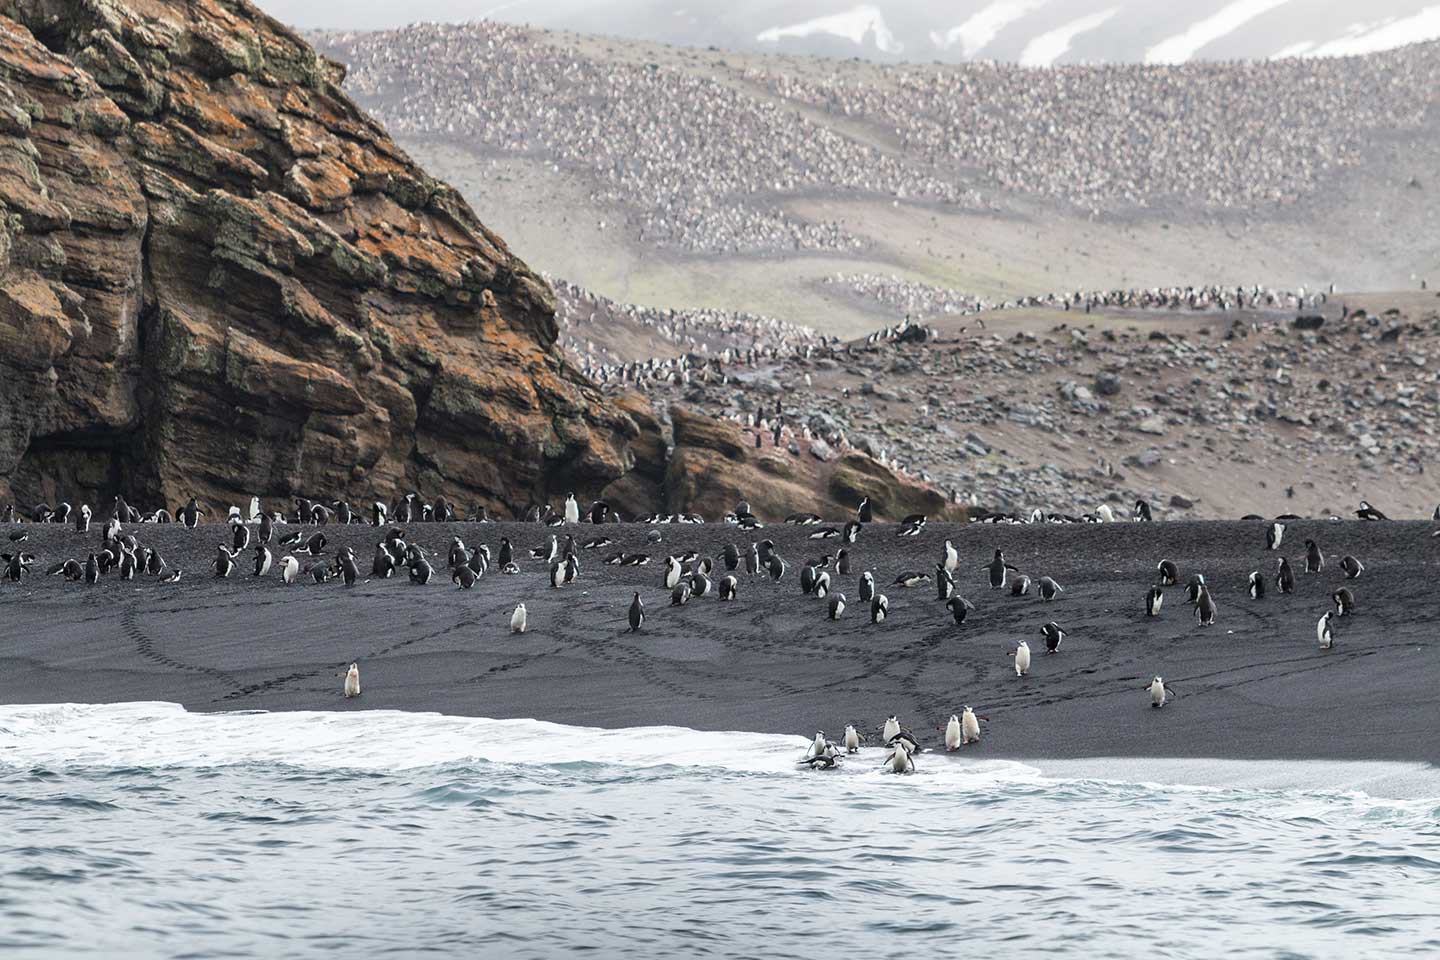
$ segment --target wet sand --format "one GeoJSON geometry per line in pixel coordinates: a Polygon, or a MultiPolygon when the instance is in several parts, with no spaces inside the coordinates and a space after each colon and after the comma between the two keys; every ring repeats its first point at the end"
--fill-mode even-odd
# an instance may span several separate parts
{"type": "MultiPolygon", "coordinates": [[[[852,601],[843,621],[827,621],[824,602],[800,594],[799,562],[839,549],[836,541],[810,542],[813,528],[773,525],[752,533],[721,525],[659,527],[665,541],[647,545],[644,525],[574,526],[578,543],[602,532],[617,543],[583,552],[579,582],[556,591],[529,552],[553,531],[521,524],[414,524],[410,537],[442,558],[452,532],[472,546],[511,537],[523,572],[509,577],[493,569],[469,592],[439,576],[422,588],[403,579],[285,586],[276,571],[257,581],[248,550],[229,579],[214,579],[208,569],[224,527],[139,526],[136,535],[186,572],[178,584],[110,576],[91,587],[43,574],[52,562],[94,550],[100,534],[31,525],[24,548],[38,556],[31,577],[0,586],[0,703],[175,701],[194,711],[397,709],[614,727],[661,724],[811,735],[819,727],[837,737],[847,722],[873,732],[892,713],[934,745],[945,717],[967,703],[990,719],[974,754],[1004,758],[1173,757],[1440,761],[1439,541],[1430,522],[1291,522],[1283,550],[1297,570],[1297,593],[1283,597],[1273,587],[1276,553],[1266,552],[1261,522],[1194,522],[1081,526],[928,525],[917,539],[897,539],[893,525],[871,524],[850,549],[856,574],[834,579],[852,601]],[[791,566],[781,583],[740,575],[739,601],[721,604],[712,596],[673,608],[662,585],[664,555],[694,549],[718,557],[722,544],[769,537],[791,566]],[[958,588],[978,608],[958,627],[929,584],[911,589],[888,585],[902,569],[932,572],[948,536],[961,553],[958,588]],[[1053,604],[990,590],[981,566],[998,546],[1030,576],[1051,575],[1067,588],[1053,604]],[[1336,648],[1319,651],[1314,624],[1343,580],[1337,559],[1348,552],[1364,561],[1354,616],[1336,621],[1336,648]],[[1204,572],[1219,608],[1216,626],[1200,629],[1184,601],[1183,582],[1193,572],[1204,572]],[[1143,598],[1162,556],[1179,563],[1182,586],[1169,588],[1161,618],[1145,618],[1143,598]],[[871,568],[891,603],[889,620],[875,626],[858,600],[858,572],[871,568]],[[1143,687],[1157,673],[1175,685],[1178,697],[1162,710],[1152,710],[1143,687]],[[1070,633],[1058,655],[1045,656],[1039,627],[1052,618],[1070,633]],[[1327,569],[1316,576],[1300,572],[1307,535],[1325,549],[1327,569]],[[631,591],[640,589],[649,615],[642,633],[625,633],[631,591]],[[339,675],[352,659],[360,663],[364,695],[347,702],[339,675]],[[652,555],[648,567],[605,567],[602,557],[618,549],[652,555]],[[1035,653],[1029,677],[1017,679],[1008,652],[1023,638],[1035,653]],[[1245,593],[1247,574],[1258,567],[1270,580],[1267,598],[1252,602],[1245,593]],[[528,605],[530,630],[517,637],[507,627],[518,601],[528,605]]],[[[330,526],[329,548],[351,544],[368,572],[377,530],[330,526]]]]}

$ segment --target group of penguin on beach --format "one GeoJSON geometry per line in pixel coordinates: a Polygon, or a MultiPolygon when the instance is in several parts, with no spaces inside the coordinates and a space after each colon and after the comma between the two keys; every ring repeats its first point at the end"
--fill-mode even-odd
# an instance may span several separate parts
{"type": "MultiPolygon", "coordinates": [[[[254,576],[266,577],[276,565],[272,545],[292,548],[278,562],[281,581],[289,585],[306,577],[320,584],[335,579],[351,587],[362,578],[359,561],[348,545],[326,557],[325,525],[368,522],[342,501],[326,504],[297,497],[294,513],[264,512],[252,497],[248,517],[232,506],[226,518],[231,537],[219,546],[210,573],[226,579],[254,538],[254,576]],[[316,560],[302,569],[299,555],[316,560]]],[[[47,573],[91,584],[114,569],[126,581],[142,572],[172,583],[181,577],[154,548],[143,545],[125,525],[174,522],[195,530],[206,514],[194,497],[175,511],[142,515],[117,496],[101,526],[101,548],[82,561],[71,557],[53,564],[47,573]]],[[[716,560],[693,551],[665,557],[662,582],[674,607],[714,594],[724,603],[739,598],[739,571],[781,582],[790,567],[769,538],[740,549],[728,542],[717,557],[725,572],[717,572],[716,560]]],[[[442,498],[428,505],[409,493],[392,506],[378,500],[371,506],[368,523],[387,530],[376,545],[369,576],[387,579],[403,569],[413,584],[429,584],[440,559],[409,538],[399,523],[453,520],[453,508],[442,498]]],[[[495,557],[485,543],[471,549],[455,534],[444,554],[451,581],[468,590],[493,567],[507,575],[521,572],[513,544],[503,536],[495,557]]],[[[933,573],[908,569],[897,576],[892,586],[908,590],[932,582],[957,626],[976,606],[955,589],[961,560],[952,540],[946,539],[933,573]]],[[[833,577],[853,575],[848,548],[842,545],[836,553],[805,561],[798,576],[802,594],[826,600],[826,617],[838,621],[846,613],[847,595],[835,589],[833,577]]],[[[528,556],[547,565],[552,589],[575,583],[580,571],[579,552],[614,545],[604,533],[579,541],[573,532],[562,541],[554,533],[528,556]]],[[[1052,602],[1066,591],[1053,577],[1023,575],[999,549],[981,566],[991,589],[1052,602]]],[[[844,525],[827,525],[817,513],[793,513],[784,523],[815,528],[808,540],[854,545],[874,514],[867,497],[844,525]]],[[[572,493],[561,511],[532,506],[525,519],[549,527],[618,522],[619,515],[599,500],[584,512],[572,493]]],[[[882,733],[887,771],[912,773],[921,743],[891,717],[882,733]]],[[[829,769],[860,749],[861,737],[852,723],[838,746],[817,733],[801,764],[829,769]]],[[[1316,624],[1317,642],[1326,651],[1335,644],[1335,619],[1353,615],[1356,600],[1350,587],[1340,586],[1316,624]]],[[[1204,575],[1196,572],[1185,586],[1185,598],[1201,628],[1215,625],[1218,610],[1204,575]]],[[[944,744],[950,751],[979,741],[981,718],[968,705],[944,725],[944,744]]],[[[89,532],[94,514],[87,504],[75,509],[65,502],[53,510],[43,504],[31,512],[36,523],[74,523],[77,532],[89,532]]],[[[890,600],[878,589],[873,571],[861,571],[857,593],[873,624],[882,624],[889,614],[890,600]]],[[[1159,617],[1167,588],[1180,582],[1176,563],[1163,558],[1145,598],[1146,616],[1159,617]]],[[[36,558],[21,549],[0,556],[0,578],[19,582],[36,558]]],[[[1290,514],[1266,523],[1265,548],[1281,551],[1289,521],[1304,519],[1290,514]]],[[[644,517],[650,543],[660,543],[659,524],[705,522],[695,514],[644,517]]],[[[1052,619],[1039,627],[1047,655],[1058,653],[1068,633],[1052,619]]],[[[1295,591],[1295,574],[1287,556],[1279,556],[1273,583],[1283,595],[1295,591]]],[[[1306,539],[1303,569],[1308,575],[1323,572],[1327,560],[1314,539],[1306,539]]],[[[1146,687],[1152,707],[1161,708],[1173,697],[1173,685],[1156,676],[1146,687]]],[[[743,500],[724,520],[745,530],[764,527],[743,500]]],[[[638,589],[627,610],[628,632],[641,632],[648,614],[638,589]]],[[[1033,652],[1023,639],[1010,652],[1017,678],[1029,675],[1033,652]]],[[[615,551],[604,558],[606,565],[648,566],[649,554],[615,551]]],[[[917,537],[928,519],[916,513],[896,524],[895,537],[917,537]]],[[[1268,578],[1257,569],[1249,574],[1247,591],[1253,601],[1265,598],[1268,578]]],[[[352,662],[344,675],[344,697],[360,696],[359,665],[352,662]]],[[[1337,562],[1346,580],[1358,580],[1366,568],[1348,553],[1337,562]]],[[[519,602],[508,620],[511,633],[525,633],[529,611],[519,602]]],[[[1364,500],[1355,515],[1364,521],[1388,518],[1364,500]]],[[[1143,500],[1137,503],[1131,519],[1147,523],[1152,514],[1143,500]]],[[[995,523],[1027,522],[1009,515],[988,514],[981,521],[995,523]]],[[[1093,522],[1112,522],[1115,514],[1103,504],[1093,522]]],[[[1037,510],[1028,522],[1065,522],[1037,510]]],[[[13,506],[0,511],[0,522],[16,523],[13,506]]],[[[23,529],[9,534],[10,542],[22,545],[28,537],[23,529]]]]}

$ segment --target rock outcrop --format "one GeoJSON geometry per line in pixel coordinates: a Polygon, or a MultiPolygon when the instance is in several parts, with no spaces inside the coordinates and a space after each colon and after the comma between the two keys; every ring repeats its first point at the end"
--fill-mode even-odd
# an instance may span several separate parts
{"type": "Polygon", "coordinates": [[[192,493],[224,503],[250,491],[277,497],[309,490],[360,497],[414,486],[502,508],[572,489],[596,492],[628,471],[636,422],[602,397],[558,350],[552,294],[451,189],[427,176],[338,89],[342,70],[244,0],[0,0],[0,498],[96,497],[115,488],[170,505],[192,493]]]}
{"type": "MultiPolygon", "coordinates": [[[[0,501],[102,501],[118,490],[140,504],[172,506],[193,495],[212,505],[320,494],[360,499],[414,489],[505,515],[529,503],[604,494],[629,512],[693,509],[719,513],[736,490],[779,512],[811,508],[813,467],[728,450],[725,427],[685,413],[673,448],[647,400],[633,394],[605,397],[560,350],[552,291],[487,229],[454,190],[424,174],[339,88],[343,70],[244,0],[0,0],[0,501]]],[[[825,469],[825,503],[853,507],[852,487],[880,468],[846,459],[825,469]]]]}

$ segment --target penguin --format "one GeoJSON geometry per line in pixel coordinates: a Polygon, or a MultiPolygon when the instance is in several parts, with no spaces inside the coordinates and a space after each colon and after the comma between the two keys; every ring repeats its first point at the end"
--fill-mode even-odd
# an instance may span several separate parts
{"type": "Polygon", "coordinates": [[[1186,587],[1186,602],[1192,606],[1197,603],[1200,595],[1206,587],[1205,579],[1203,574],[1194,574],[1186,587]]]}
{"type": "Polygon", "coordinates": [[[909,774],[914,772],[915,766],[906,740],[898,739],[892,743],[892,751],[887,757],[882,765],[882,769],[897,774],[909,774]]]}
{"type": "Polygon", "coordinates": [[[385,525],[388,521],[388,508],[386,504],[380,501],[374,501],[372,504],[372,525],[378,528],[385,525]]]}
{"type": "Polygon", "coordinates": [[[88,504],[82,504],[76,514],[75,521],[75,526],[76,532],[83,533],[89,533],[92,515],[92,511],[88,504]]]}
{"type": "Polygon", "coordinates": [[[702,573],[696,573],[691,575],[689,581],[692,597],[700,598],[708,595],[711,587],[712,582],[706,574],[702,573]]]}
{"type": "Polygon", "coordinates": [[[516,605],[512,613],[510,620],[510,629],[512,634],[522,634],[526,631],[528,622],[528,616],[525,604],[523,602],[516,605]]]}
{"type": "Polygon", "coordinates": [[[224,545],[217,547],[217,555],[212,567],[217,578],[227,578],[233,567],[236,554],[230,552],[224,545]]]}
{"type": "Polygon", "coordinates": [[[177,568],[169,574],[161,579],[161,583],[171,583],[178,582],[181,578],[183,571],[181,568],[177,568]]]}
{"type": "Polygon", "coordinates": [[[1164,597],[1163,587],[1156,585],[1150,588],[1146,595],[1146,613],[1148,617],[1159,617],[1162,608],[1164,597]]]}
{"type": "Polygon", "coordinates": [[[462,540],[457,536],[452,535],[447,555],[447,562],[452,568],[463,564],[469,559],[469,553],[462,540]]]}
{"type": "Polygon", "coordinates": [[[857,508],[857,514],[856,518],[858,523],[863,524],[872,522],[873,518],[873,510],[871,502],[868,496],[863,496],[857,508]]]}
{"type": "Polygon", "coordinates": [[[1094,511],[1101,522],[1111,523],[1115,522],[1115,517],[1112,508],[1107,504],[1102,504],[1094,511]]]}
{"type": "Polygon", "coordinates": [[[1335,615],[1332,611],[1327,611],[1317,620],[1316,632],[1319,645],[1322,650],[1328,650],[1333,646],[1334,638],[1331,626],[1331,622],[1335,615]]]}
{"type": "Polygon", "coordinates": [[[513,548],[508,538],[502,536],[497,556],[497,564],[502,568],[506,567],[513,563],[513,548]]]}
{"type": "Polygon", "coordinates": [[[360,696],[361,691],[358,665],[352,661],[345,676],[343,692],[346,699],[360,696]]]}
{"type": "Polygon", "coordinates": [[[346,587],[353,587],[358,579],[359,571],[352,552],[347,548],[337,557],[343,582],[346,587]]]}
{"type": "Polygon", "coordinates": [[[119,576],[121,580],[129,581],[134,579],[138,567],[138,563],[134,553],[128,549],[122,549],[119,567],[119,576]]]}
{"type": "Polygon", "coordinates": [[[674,589],[679,582],[681,576],[682,570],[681,564],[678,558],[672,555],[666,557],[666,569],[663,578],[663,585],[665,589],[670,590],[674,589]]]}
{"type": "Polygon", "coordinates": [[[980,721],[989,719],[977,716],[969,705],[965,705],[962,710],[961,719],[961,746],[979,742],[980,738],[980,721]]]}
{"type": "Polygon", "coordinates": [[[331,571],[328,565],[322,561],[311,565],[304,571],[311,576],[314,583],[321,584],[328,582],[332,577],[331,571]]]}
{"type": "Polygon", "coordinates": [[[1014,666],[1017,677],[1022,677],[1028,674],[1031,661],[1031,654],[1027,641],[1021,640],[1012,655],[1014,658],[1014,666]]]}
{"type": "Polygon", "coordinates": [[[257,545],[255,549],[254,575],[257,577],[263,577],[267,575],[272,565],[273,560],[273,556],[270,550],[265,545],[257,545]]]}
{"type": "Polygon", "coordinates": [[[1276,521],[1271,524],[1267,529],[1266,536],[1266,544],[1267,550],[1278,550],[1282,543],[1286,527],[1283,523],[1276,521]]]}
{"type": "Polygon", "coordinates": [[[937,564],[936,568],[935,581],[937,588],[937,599],[941,601],[948,601],[953,594],[955,584],[953,575],[944,568],[943,564],[937,564]]]}
{"type": "Polygon", "coordinates": [[[833,594],[829,599],[827,614],[829,620],[833,621],[837,621],[843,616],[846,604],[846,596],[842,593],[833,594]]]}
{"type": "Polygon", "coordinates": [[[834,527],[825,527],[810,534],[808,538],[812,540],[834,539],[839,538],[841,534],[839,529],[834,527]]]}
{"type": "Polygon", "coordinates": [[[878,624],[883,622],[888,614],[888,598],[882,594],[877,594],[871,602],[871,618],[872,624],[878,624]]]}
{"type": "Polygon", "coordinates": [[[852,754],[859,752],[860,746],[861,738],[853,724],[847,724],[843,736],[843,743],[847,752],[852,754]]]}
{"type": "Polygon", "coordinates": [[[247,526],[242,522],[232,522],[233,538],[233,544],[234,552],[238,554],[248,548],[250,539],[250,532],[247,526]]]}
{"type": "Polygon", "coordinates": [[[842,530],[841,537],[841,541],[848,544],[856,543],[862,526],[859,522],[853,520],[846,523],[842,530]]]}
{"type": "Polygon", "coordinates": [[[299,561],[293,556],[287,555],[280,560],[283,583],[288,585],[293,584],[297,581],[300,571],[299,561]]]}
{"type": "Polygon", "coordinates": [[[1248,593],[1252,600],[1259,600],[1264,598],[1265,594],[1265,581],[1257,569],[1249,574],[1248,593]]]}
{"type": "Polygon", "coordinates": [[[916,571],[907,571],[898,575],[895,580],[893,585],[905,588],[913,588],[931,580],[929,574],[916,571]]]}
{"type": "Polygon", "coordinates": [[[745,566],[747,574],[753,576],[757,574],[759,570],[760,564],[757,544],[752,542],[745,556],[745,566]]]}
{"type": "Polygon", "coordinates": [[[1042,601],[1052,601],[1056,599],[1060,593],[1064,593],[1064,588],[1051,578],[1047,576],[1043,576],[1038,582],[1039,593],[1042,601]]]}
{"type": "Polygon", "coordinates": [[[959,558],[958,553],[950,539],[945,539],[943,547],[943,557],[942,561],[945,571],[952,574],[958,569],[959,563],[959,558]]]}
{"type": "Polygon", "coordinates": [[[392,577],[396,564],[395,558],[386,547],[385,542],[377,543],[374,557],[372,563],[372,576],[383,578],[392,577]]]}
{"type": "Polygon", "coordinates": [[[1016,597],[1028,595],[1031,583],[1031,578],[1027,575],[1021,574],[1011,585],[1011,596],[1016,597]]]}
{"type": "Polygon", "coordinates": [[[958,625],[963,624],[969,611],[974,609],[974,605],[962,596],[957,595],[950,597],[945,606],[951,611],[954,622],[958,625]]]}
{"type": "Polygon", "coordinates": [[[470,568],[467,564],[460,564],[452,567],[452,581],[462,589],[471,589],[478,578],[474,570],[470,568]]]}
{"type": "Polygon", "coordinates": [[[1143,498],[1136,501],[1132,519],[1136,522],[1152,522],[1152,513],[1150,505],[1143,498]]]}
{"type": "Polygon", "coordinates": [[[1367,500],[1360,500],[1359,507],[1355,512],[1357,517],[1363,520],[1374,521],[1389,519],[1386,515],[1374,507],[1367,500]]]}
{"type": "Polygon", "coordinates": [[[733,543],[727,543],[724,547],[722,553],[722,561],[726,570],[733,572],[738,568],[740,561],[740,557],[739,552],[733,543]]]}
{"type": "Polygon", "coordinates": [[[828,572],[822,571],[816,576],[812,591],[812,595],[818,599],[824,599],[830,594],[831,580],[828,572]]]}
{"type": "Polygon", "coordinates": [[[574,493],[572,492],[567,495],[564,506],[564,512],[565,522],[573,524],[579,522],[580,516],[580,512],[579,505],[574,493]]]}
{"type": "Polygon", "coordinates": [[[923,529],[927,521],[927,516],[919,514],[915,514],[909,516],[903,520],[897,532],[897,537],[911,537],[918,536],[923,529]]]}
{"type": "Polygon", "coordinates": [[[323,555],[325,551],[327,540],[323,533],[317,532],[308,538],[304,546],[296,549],[297,553],[302,552],[312,557],[323,555]]]}
{"type": "Polygon", "coordinates": [[[1151,699],[1151,708],[1160,708],[1164,706],[1169,697],[1169,691],[1160,676],[1155,676],[1148,687],[1151,699]]]}
{"type": "Polygon", "coordinates": [[[47,575],[59,575],[63,574],[68,581],[78,581],[84,576],[84,567],[76,560],[71,558],[52,565],[47,571],[47,575]]]}
{"type": "Polygon", "coordinates": [[[875,586],[873,574],[867,570],[861,577],[859,588],[859,598],[862,603],[867,603],[873,600],[875,595],[875,586]]]}
{"type": "Polygon", "coordinates": [[[549,580],[551,588],[559,588],[564,582],[564,565],[558,561],[550,562],[549,569],[549,580]]]}
{"type": "Polygon", "coordinates": [[[611,511],[610,505],[606,502],[597,500],[592,505],[589,511],[589,519],[591,523],[596,525],[606,523],[610,515],[611,511]]]}
{"type": "Polygon", "coordinates": [[[725,602],[736,601],[738,593],[738,581],[736,577],[732,575],[727,575],[720,580],[717,586],[717,595],[719,600],[725,602]]]}
{"type": "Polygon", "coordinates": [[[800,586],[803,594],[808,595],[812,593],[817,574],[816,569],[808,563],[801,567],[799,578],[800,586]]]}
{"type": "Polygon", "coordinates": [[[195,529],[198,523],[199,518],[206,515],[199,507],[197,498],[192,496],[186,505],[178,511],[179,518],[186,529],[195,529]]]}
{"type": "Polygon", "coordinates": [[[898,722],[898,717],[893,715],[888,717],[883,726],[882,733],[882,741],[888,743],[901,734],[901,728],[898,722]]]}
{"type": "Polygon", "coordinates": [[[645,608],[639,592],[633,592],[633,598],[628,610],[628,620],[629,628],[627,632],[639,632],[645,620],[645,608]]]}
{"type": "Polygon", "coordinates": [[[1161,587],[1174,587],[1176,583],[1179,583],[1179,567],[1175,567],[1175,560],[1162,560],[1156,565],[1155,569],[1161,571],[1161,587]]]}
{"type": "Polygon", "coordinates": [[[691,592],[689,584],[684,581],[679,581],[673,587],[671,594],[671,606],[681,606],[687,604],[691,596],[691,592]]]}
{"type": "Polygon", "coordinates": [[[1006,562],[1003,552],[999,549],[995,549],[992,561],[987,564],[983,565],[981,569],[987,570],[989,575],[989,581],[991,589],[1002,589],[1006,586],[1008,573],[1012,571],[1018,572],[1018,568],[1006,562]]]}
{"type": "Polygon", "coordinates": [[[164,558],[160,555],[158,551],[152,548],[145,548],[143,555],[142,568],[144,572],[152,576],[157,576],[163,571],[167,564],[164,558]]]}
{"type": "Polygon", "coordinates": [[[1341,558],[1340,565],[1342,570],[1347,580],[1351,580],[1358,579],[1364,571],[1364,566],[1358,559],[1348,554],[1341,558]]]}
{"type": "Polygon", "coordinates": [[[268,513],[264,513],[260,517],[257,533],[258,542],[263,545],[269,545],[273,535],[274,522],[272,516],[268,513]]]}
{"type": "Polygon", "coordinates": [[[1045,642],[1047,654],[1053,654],[1058,652],[1060,646],[1067,634],[1056,622],[1052,621],[1042,626],[1041,632],[1045,642]]]}
{"type": "Polygon", "coordinates": [[[1316,574],[1322,572],[1324,567],[1324,556],[1313,539],[1306,539],[1305,544],[1306,549],[1305,564],[1305,573],[1310,574],[1316,574]]]}
{"type": "Polygon", "coordinates": [[[779,582],[785,573],[786,567],[785,561],[777,554],[772,554],[768,563],[768,571],[773,581],[779,582]]]}
{"type": "Polygon", "coordinates": [[[1198,626],[1210,626],[1214,624],[1216,616],[1216,606],[1208,590],[1202,587],[1195,608],[1198,626]]]}
{"type": "Polygon", "coordinates": [[[96,553],[90,553],[84,567],[83,579],[86,584],[93,584],[97,583],[100,575],[99,563],[96,553]]]}
{"type": "Polygon", "coordinates": [[[944,741],[947,752],[953,752],[961,747],[962,741],[961,723],[958,715],[952,714],[944,729],[944,741]]]}
{"type": "Polygon", "coordinates": [[[1343,617],[1353,614],[1354,600],[1353,593],[1347,588],[1343,587],[1332,593],[1332,600],[1336,606],[1336,616],[1343,617]]]}
{"type": "Polygon", "coordinates": [[[409,579],[413,585],[427,585],[432,577],[433,571],[432,565],[423,556],[418,558],[409,568],[409,579]]]}
{"type": "Polygon", "coordinates": [[[847,576],[851,574],[851,567],[850,558],[847,550],[842,548],[839,552],[835,562],[837,574],[847,576]]]}
{"type": "Polygon", "coordinates": [[[1295,583],[1293,571],[1287,558],[1281,557],[1278,562],[1278,571],[1276,579],[1277,585],[1282,594],[1288,594],[1293,593],[1295,583]]]}

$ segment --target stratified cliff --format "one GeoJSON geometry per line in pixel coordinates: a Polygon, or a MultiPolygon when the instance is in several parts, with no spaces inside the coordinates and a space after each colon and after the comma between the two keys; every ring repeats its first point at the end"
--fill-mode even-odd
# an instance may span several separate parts
{"type": "Polygon", "coordinates": [[[339,90],[340,69],[244,0],[0,0],[0,498],[82,497],[118,488],[169,504],[193,493],[222,502],[253,492],[276,497],[305,490],[359,496],[414,487],[501,507],[572,489],[595,492],[627,471],[636,423],[612,409],[559,352],[551,293],[449,187],[428,177],[339,90]]]}

